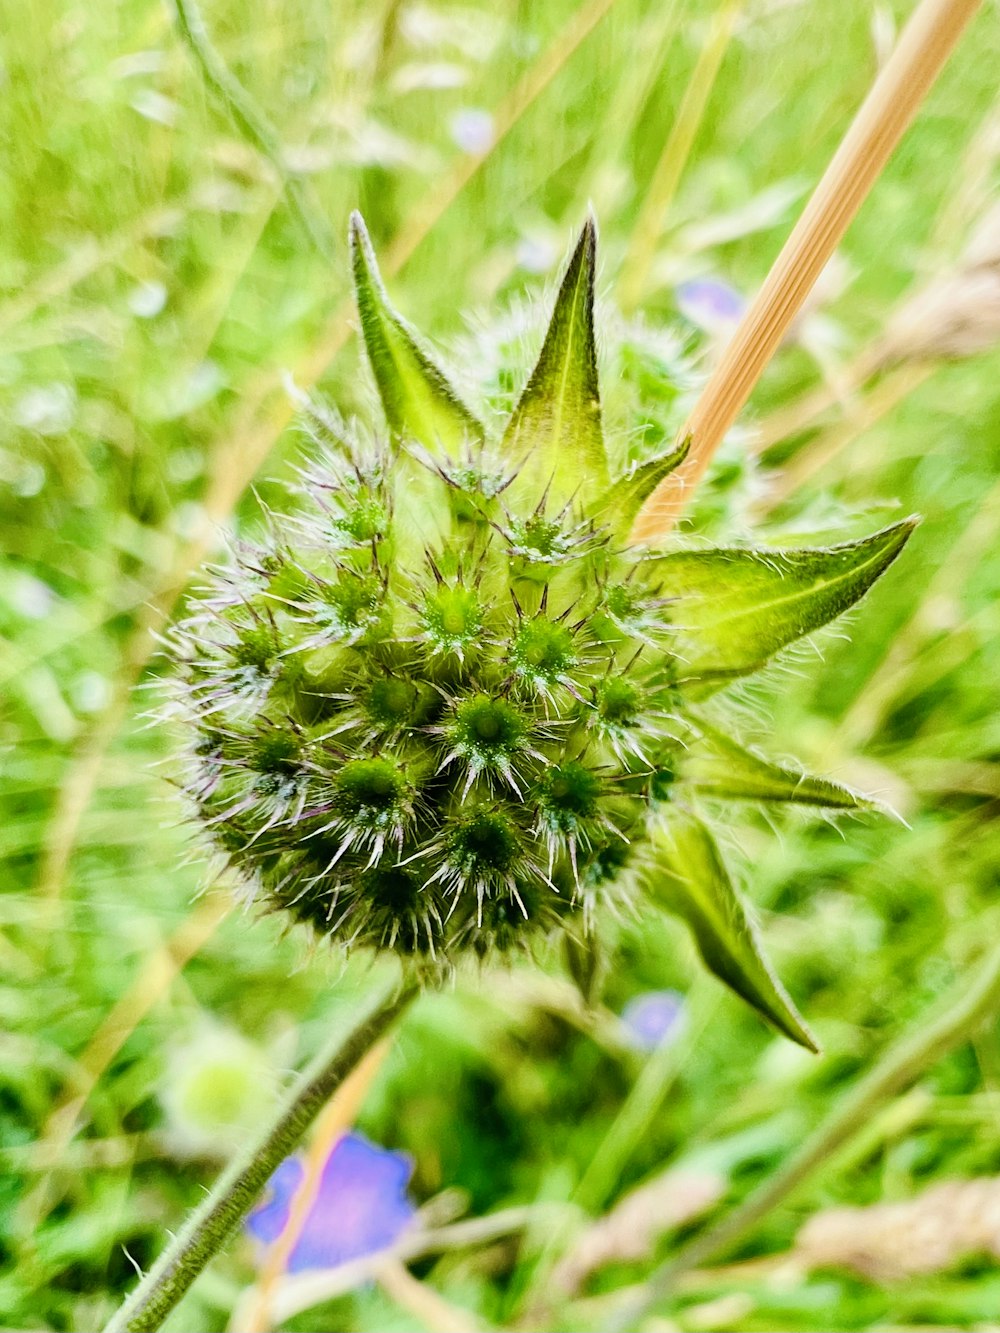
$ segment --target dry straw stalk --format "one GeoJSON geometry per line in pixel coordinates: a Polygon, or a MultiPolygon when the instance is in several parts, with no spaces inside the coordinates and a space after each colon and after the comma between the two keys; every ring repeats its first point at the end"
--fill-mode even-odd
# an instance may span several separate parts
{"type": "Polygon", "coordinates": [[[635,542],[655,542],[668,533],[682,513],[688,496],[704,473],[718,445],[738,415],[804,301],[918,109],[969,20],[978,8],[981,0],[922,0],[863,104],[757,296],[749,308],[681,432],[692,437],[692,447],[685,463],[661,483],[638,515],[631,535],[635,542]]]}

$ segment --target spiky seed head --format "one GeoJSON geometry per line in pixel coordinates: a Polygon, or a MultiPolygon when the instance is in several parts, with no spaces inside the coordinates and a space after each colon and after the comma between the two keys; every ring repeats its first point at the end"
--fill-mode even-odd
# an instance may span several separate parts
{"type": "MultiPolygon", "coordinates": [[[[763,957],[752,923],[694,806],[699,798],[801,800],[845,809],[864,801],[843,787],[769,764],[701,716],[698,703],[856,602],[901,549],[913,524],[897,524],[866,540],[828,549],[760,551],[746,545],[643,553],[625,544],[637,513],[662,477],[684,457],[686,441],[653,457],[631,456],[634,440],[667,442],[677,391],[663,382],[673,352],[645,334],[619,346],[614,391],[627,408],[622,442],[605,449],[593,328],[595,229],[590,221],[570,261],[543,346],[498,442],[460,399],[410,326],[388,304],[360,218],[353,221],[352,252],[365,344],[386,413],[385,429],[370,432],[310,403],[306,422],[322,451],[303,473],[302,505],[293,517],[271,516],[264,540],[241,544],[173,635],[179,670],[173,705],[189,735],[187,791],[206,832],[258,899],[344,944],[394,952],[434,975],[465,953],[481,957],[538,942],[556,931],[584,945],[604,911],[643,912],[655,901],[687,919],[709,966],[795,1040],[812,1041],[763,957]]],[[[495,387],[515,379],[501,368],[486,378],[495,387]]]]}

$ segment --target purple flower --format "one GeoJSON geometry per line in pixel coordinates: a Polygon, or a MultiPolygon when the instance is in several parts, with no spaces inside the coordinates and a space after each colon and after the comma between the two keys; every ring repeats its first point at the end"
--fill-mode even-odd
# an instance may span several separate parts
{"type": "Polygon", "coordinates": [[[666,1042],[671,1042],[679,1036],[684,1024],[683,999],[678,992],[671,990],[647,992],[636,996],[626,1004],[621,1016],[624,1025],[634,1046],[639,1050],[651,1052],[666,1042]]]}
{"type": "Polygon", "coordinates": [[[452,118],[450,127],[453,140],[459,148],[468,153],[476,155],[484,153],[491,147],[494,139],[494,121],[490,112],[476,108],[467,108],[456,113],[452,118]]]}
{"type": "Polygon", "coordinates": [[[743,296],[732,287],[714,278],[705,277],[684,282],[678,285],[675,292],[678,309],[688,320],[710,334],[730,330],[742,316],[746,306],[743,296]]]}
{"type": "MultiPolygon", "coordinates": [[[[330,1268],[392,1246],[410,1223],[417,1211],[405,1193],[413,1168],[408,1156],[375,1146],[359,1135],[350,1132],[337,1141],[323,1168],[316,1197],[287,1263],[288,1273],[330,1268]]],[[[269,1244],[279,1238],[288,1221],[292,1198],[304,1175],[303,1158],[296,1156],[285,1160],[271,1178],[267,1199],[248,1217],[247,1228],[256,1239],[269,1244]]]]}

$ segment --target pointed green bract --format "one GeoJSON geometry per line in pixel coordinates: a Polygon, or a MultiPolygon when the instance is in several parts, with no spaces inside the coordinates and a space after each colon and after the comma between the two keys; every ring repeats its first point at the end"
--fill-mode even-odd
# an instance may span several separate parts
{"type": "Polygon", "coordinates": [[[763,550],[747,548],[722,548],[671,553],[654,562],[665,595],[676,599],[671,616],[675,633],[672,647],[678,658],[678,682],[716,686],[763,668],[769,658],[788,645],[835,619],[859,600],[898,555],[918,521],[910,517],[861,540],[828,548],[763,550]]]}
{"type": "Polygon", "coordinates": [[[564,496],[581,490],[588,495],[607,485],[607,465],[602,429],[593,312],[596,247],[596,229],[592,219],[587,220],[564,277],[539,358],[504,432],[502,447],[505,456],[525,461],[525,471],[535,480],[553,478],[557,492],[564,496]]]}
{"type": "Polygon", "coordinates": [[[734,886],[716,844],[707,828],[694,816],[675,808],[667,821],[651,829],[654,858],[648,879],[652,894],[662,906],[683,919],[690,928],[704,962],[711,971],[793,1041],[817,1053],[819,1046],[763,953],[755,925],[734,886]]]}
{"type": "Polygon", "coordinates": [[[703,793],[725,799],[771,802],[782,801],[832,809],[887,811],[883,804],[834,781],[801,773],[777,764],[735,742],[732,738],[701,719],[692,721],[698,734],[687,746],[679,763],[678,780],[703,793]]]}
{"type": "Polygon", "coordinates": [[[388,301],[364,222],[357,212],[351,216],[350,242],[355,291],[363,338],[390,430],[397,439],[416,440],[432,453],[460,457],[465,445],[483,443],[485,429],[461,400],[429,353],[421,345],[415,330],[397,313],[388,301]]]}
{"type": "Polygon", "coordinates": [[[644,502],[653,492],[662,480],[677,468],[687,456],[691,445],[691,437],[687,436],[676,446],[666,453],[635,465],[625,476],[621,477],[610,487],[598,508],[599,512],[606,515],[616,532],[627,534],[644,502]]]}

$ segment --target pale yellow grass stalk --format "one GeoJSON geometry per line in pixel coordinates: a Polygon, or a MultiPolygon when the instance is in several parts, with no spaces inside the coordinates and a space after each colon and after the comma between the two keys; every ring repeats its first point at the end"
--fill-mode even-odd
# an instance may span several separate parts
{"type": "MultiPolygon", "coordinates": [[[[942,364],[983,353],[1000,343],[1000,206],[993,206],[980,221],[959,260],[951,268],[904,298],[882,332],[858,355],[844,377],[846,397],[842,417],[819,432],[770,478],[767,494],[754,510],[759,517],[770,513],[837,458],[865,432],[923,385],[942,364]],[[888,372],[862,392],[863,383],[884,371],[888,372]]],[[[754,448],[760,451],[810,425],[835,400],[832,391],[824,385],[766,420],[754,448]]]]}
{"type": "Polygon", "coordinates": [[[660,484],[638,515],[631,537],[635,542],[656,542],[668,534],[682,513],[693,489],[705,472],[719,444],[741,410],[813,286],[875,182],[981,0],[922,0],[873,86],[758,294],[746,313],[680,433],[693,439],[686,462],[660,484]]]}
{"type": "MultiPolygon", "coordinates": [[[[961,156],[959,167],[941,199],[924,251],[925,260],[917,262],[916,268],[925,272],[940,254],[952,252],[955,237],[966,235],[974,218],[981,217],[980,228],[984,225],[995,196],[993,185],[1000,156],[1000,102],[998,98],[987,110],[961,156]]],[[[847,368],[838,372],[835,383],[823,382],[805,391],[801,396],[779,407],[756,423],[750,447],[757,453],[765,452],[774,445],[812,427],[832,408],[845,405],[879,369],[882,355],[881,332],[858,352],[847,368]]],[[[953,268],[961,269],[968,261],[968,247],[953,268]]],[[[912,293],[906,292],[901,307],[909,301],[912,293]]]]}

